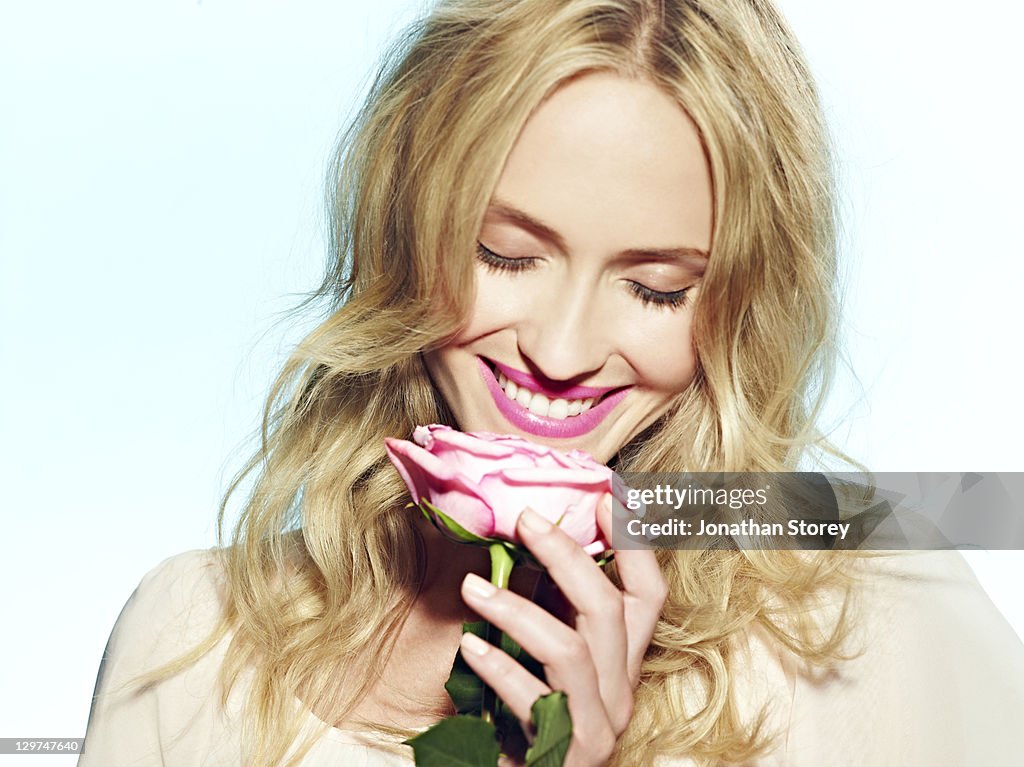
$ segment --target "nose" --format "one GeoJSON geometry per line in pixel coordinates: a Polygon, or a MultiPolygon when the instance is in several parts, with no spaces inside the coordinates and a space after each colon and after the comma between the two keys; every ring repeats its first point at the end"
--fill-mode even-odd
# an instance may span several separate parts
{"type": "Polygon", "coordinates": [[[595,374],[603,368],[613,350],[612,318],[602,310],[596,298],[589,291],[569,289],[556,280],[551,283],[548,290],[534,295],[534,300],[526,302],[530,311],[518,322],[517,336],[520,353],[545,377],[554,381],[574,381],[595,374]]]}

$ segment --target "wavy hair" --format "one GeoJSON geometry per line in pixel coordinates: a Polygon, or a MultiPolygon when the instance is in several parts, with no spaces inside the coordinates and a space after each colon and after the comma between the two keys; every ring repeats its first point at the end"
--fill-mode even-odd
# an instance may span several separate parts
{"type": "MultiPolygon", "coordinates": [[[[714,227],[710,260],[695,309],[694,336],[699,372],[665,415],[619,452],[614,465],[624,471],[789,471],[812,448],[841,456],[814,427],[834,365],[837,288],[835,190],[829,143],[812,77],[786,24],[768,0],[445,0],[411,28],[388,55],[358,116],[341,139],[331,174],[331,254],[325,279],[300,307],[326,304],[325,319],[299,343],[276,379],[265,406],[260,447],[234,479],[222,501],[218,527],[230,600],[218,629],[193,652],[148,676],[153,681],[193,663],[229,632],[233,634],[221,673],[223,701],[246,668],[253,671],[244,717],[252,765],[297,764],[314,739],[292,750],[303,713],[295,697],[345,719],[381,675],[423,575],[422,546],[405,509],[406,489],[386,459],[383,438],[408,436],[416,424],[453,421],[426,373],[421,356],[455,336],[473,297],[473,253],[486,206],[519,131],[538,104],[569,77],[598,69],[653,82],[685,109],[700,130],[714,181],[714,227]],[[252,486],[234,530],[225,531],[227,501],[249,480],[252,486]],[[342,668],[347,682],[340,701],[336,687],[342,668]]],[[[816,664],[838,659],[849,622],[845,605],[827,620],[813,609],[825,596],[849,590],[843,560],[832,552],[735,551],[657,552],[671,589],[644,663],[634,714],[610,764],[650,765],[662,755],[686,755],[702,764],[743,761],[771,743],[764,713],[744,722],[737,707],[735,641],[747,631],[765,630],[795,655],[816,664]]]]}

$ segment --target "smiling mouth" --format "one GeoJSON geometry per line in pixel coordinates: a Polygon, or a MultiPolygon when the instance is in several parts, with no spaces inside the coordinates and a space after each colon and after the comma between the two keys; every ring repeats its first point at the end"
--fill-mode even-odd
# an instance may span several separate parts
{"type": "Polygon", "coordinates": [[[619,387],[594,396],[579,398],[559,397],[534,390],[527,385],[510,380],[491,360],[483,358],[507,398],[517,403],[534,415],[559,420],[567,420],[583,414],[607,397],[628,387],[619,387]]]}

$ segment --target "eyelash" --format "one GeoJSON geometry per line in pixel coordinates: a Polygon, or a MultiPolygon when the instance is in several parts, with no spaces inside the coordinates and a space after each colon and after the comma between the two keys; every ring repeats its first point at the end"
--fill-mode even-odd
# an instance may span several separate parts
{"type": "Polygon", "coordinates": [[[531,258],[508,258],[500,255],[492,251],[482,244],[478,242],[478,256],[482,263],[490,269],[496,271],[506,271],[517,272],[526,270],[532,267],[537,259],[531,258]]]}
{"type": "MultiPolygon", "coordinates": [[[[666,307],[672,309],[677,309],[687,304],[689,288],[677,291],[667,292],[656,291],[636,282],[629,281],[629,289],[645,306],[666,307]]],[[[478,258],[491,271],[519,272],[533,268],[537,258],[507,258],[492,251],[482,244],[478,243],[478,258]]]]}
{"type": "Polygon", "coordinates": [[[641,301],[645,305],[653,305],[657,307],[667,307],[671,309],[677,309],[683,306],[687,303],[689,289],[669,292],[663,292],[655,291],[638,283],[630,282],[630,289],[641,301]]]}

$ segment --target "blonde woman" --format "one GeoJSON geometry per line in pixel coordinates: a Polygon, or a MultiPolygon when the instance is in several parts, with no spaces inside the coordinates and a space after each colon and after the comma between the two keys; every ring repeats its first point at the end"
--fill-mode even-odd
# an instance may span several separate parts
{"type": "Polygon", "coordinates": [[[530,601],[537,578],[519,572],[508,590],[489,594],[474,574],[486,573],[486,553],[450,543],[405,508],[408,493],[384,455],[384,437],[405,437],[424,422],[519,435],[564,449],[579,448],[622,471],[787,471],[810,449],[832,451],[813,427],[834,354],[835,217],[828,145],[813,82],[786,25],[770,4],[757,0],[468,0],[442,3],[396,49],[336,156],[332,267],[317,294],[333,311],[298,347],[277,380],[266,407],[263,444],[227,492],[255,479],[242,515],[219,549],[172,556],[146,576],[115,625],[100,672],[81,765],[405,765],[412,757],[400,741],[454,711],[443,687],[457,648],[525,721],[532,701],[552,688],[566,691],[575,728],[566,765],[821,764],[1013,764],[1009,726],[1021,713],[1022,649],[957,557],[945,553],[866,561],[825,553],[620,551],[606,575],[559,531],[532,514],[520,518],[522,539],[548,568],[562,600],[530,601]],[[462,637],[461,623],[480,615],[507,631],[545,665],[547,685],[500,651],[462,637]]]}

